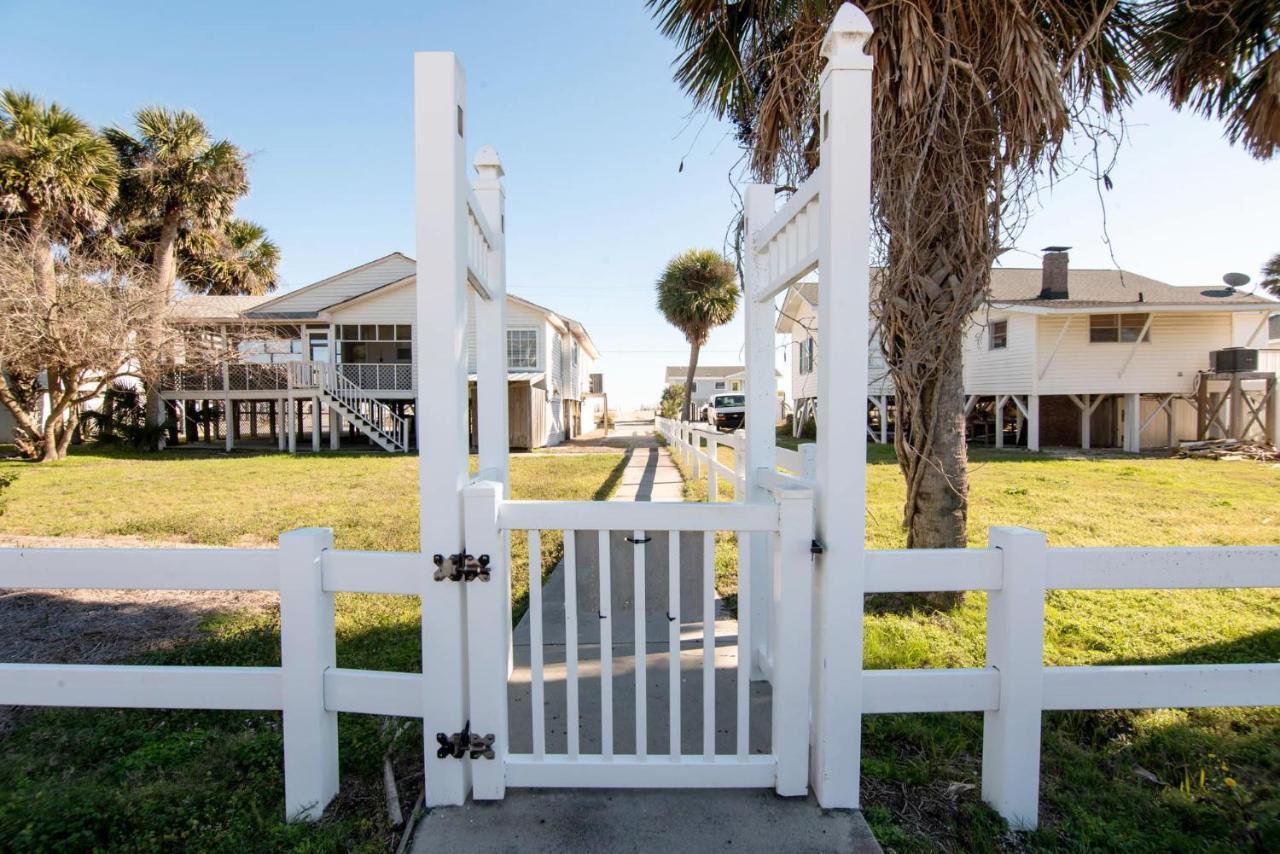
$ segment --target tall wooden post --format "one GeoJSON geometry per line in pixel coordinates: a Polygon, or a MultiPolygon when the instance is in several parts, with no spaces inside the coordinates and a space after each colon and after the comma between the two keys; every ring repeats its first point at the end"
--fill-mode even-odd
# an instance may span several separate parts
{"type": "MultiPolygon", "coordinates": [[[[757,265],[758,257],[749,242],[748,263],[744,264],[744,287],[747,297],[744,302],[746,381],[744,410],[746,431],[744,446],[746,488],[736,497],[739,502],[761,503],[773,500],[767,490],[760,485],[758,475],[761,469],[772,471],[775,467],[777,392],[774,347],[774,307],[772,298],[762,303],[755,299],[755,281],[765,273],[757,265]]],[[[752,533],[749,551],[750,566],[738,568],[751,574],[749,588],[751,596],[749,617],[754,648],[752,653],[752,679],[765,678],[764,663],[772,658],[769,611],[772,600],[772,557],[767,533],[752,533]]],[[[745,200],[746,234],[751,235],[768,223],[774,212],[774,186],[767,184],[751,184],[746,187],[745,200]]]]}
{"type": "Polygon", "coordinates": [[[463,804],[470,787],[466,763],[436,756],[435,734],[460,732],[468,718],[464,651],[465,592],[461,583],[433,580],[431,555],[456,553],[463,548],[462,491],[468,479],[466,346],[467,240],[465,165],[465,76],[453,52],[415,53],[414,90],[416,233],[416,319],[420,352],[417,365],[418,392],[434,396],[432,407],[417,406],[420,504],[424,753],[427,807],[463,804]]]}
{"type": "Polygon", "coordinates": [[[827,62],[820,80],[821,146],[818,326],[824,333],[818,368],[818,537],[825,547],[815,566],[815,589],[811,779],[818,802],[825,808],[856,808],[859,804],[862,689],[863,597],[865,587],[866,415],[869,319],[871,103],[872,59],[862,49],[872,32],[871,23],[859,9],[847,3],[840,7],[821,47],[827,62]]]}

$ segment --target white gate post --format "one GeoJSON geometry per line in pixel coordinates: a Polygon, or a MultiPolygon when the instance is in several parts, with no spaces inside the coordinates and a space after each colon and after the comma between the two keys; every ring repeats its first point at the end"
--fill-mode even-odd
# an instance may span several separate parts
{"type": "Polygon", "coordinates": [[[415,53],[415,91],[416,327],[419,333],[418,395],[434,397],[430,407],[416,405],[419,457],[420,530],[423,564],[421,577],[424,750],[427,806],[462,805],[469,790],[466,762],[436,756],[436,732],[460,732],[467,719],[465,659],[465,595],[462,583],[434,581],[429,559],[434,554],[452,555],[463,548],[461,491],[468,479],[466,342],[467,244],[465,153],[465,76],[454,54],[446,52],[415,53]]]}
{"type": "MultiPolygon", "coordinates": [[[[738,502],[762,503],[771,500],[770,493],[757,482],[760,470],[774,471],[776,464],[777,379],[775,365],[774,302],[772,297],[762,302],[756,300],[761,274],[753,239],[755,231],[769,222],[774,212],[774,186],[767,184],[751,184],[746,187],[744,202],[746,249],[743,269],[745,344],[745,436],[741,445],[746,477],[744,493],[735,496],[738,502]]],[[[769,618],[771,564],[768,533],[752,532],[750,552],[750,614],[753,642],[752,679],[764,679],[766,662],[772,658],[769,618]]]]}
{"type": "Polygon", "coordinates": [[[480,470],[501,472],[502,498],[507,498],[509,461],[508,395],[505,308],[506,304],[505,259],[505,197],[502,182],[504,171],[497,153],[491,146],[484,146],[476,155],[474,164],[478,177],[473,186],[478,203],[497,244],[491,248],[486,285],[488,298],[476,298],[477,443],[480,470]]]}
{"type": "Polygon", "coordinates": [[[811,550],[814,526],[813,493],[807,489],[778,489],[779,523],[778,543],[774,556],[773,577],[766,593],[772,595],[775,634],[771,651],[773,698],[772,743],[777,762],[776,793],[783,796],[804,795],[808,791],[809,757],[813,582],[813,556],[811,550]]]}
{"type": "Polygon", "coordinates": [[[867,345],[869,333],[871,98],[872,59],[862,50],[873,29],[865,14],[848,2],[840,7],[821,47],[827,62],[820,79],[821,149],[818,328],[824,331],[818,361],[818,537],[826,544],[815,570],[814,708],[811,777],[818,802],[825,808],[856,808],[859,803],[862,688],[863,605],[865,564],[867,345]]]}
{"type": "Polygon", "coordinates": [[[333,593],[324,592],[322,572],[323,552],[333,546],[332,530],[327,528],[304,528],[283,533],[279,538],[281,657],[286,818],[317,820],[339,788],[337,713],[325,710],[324,671],[336,667],[336,646],[333,593]]]}
{"type": "Polygon", "coordinates": [[[507,693],[509,630],[503,630],[511,625],[510,581],[502,535],[498,527],[497,515],[504,488],[504,484],[494,481],[479,481],[464,488],[464,511],[467,548],[477,559],[488,555],[491,580],[468,582],[467,605],[468,640],[467,651],[469,678],[467,683],[473,733],[495,735],[493,759],[479,758],[471,761],[472,794],[475,799],[502,799],[505,794],[505,758],[508,736],[508,706],[507,693]]]}
{"type": "Polygon", "coordinates": [[[1043,674],[1044,603],[1047,550],[1044,534],[1022,528],[996,527],[989,530],[989,545],[1002,552],[1003,578],[1001,589],[987,594],[987,666],[998,671],[1000,681],[999,710],[984,713],[984,729],[981,786],[982,797],[1017,830],[1035,829],[1037,823],[1043,674]]]}

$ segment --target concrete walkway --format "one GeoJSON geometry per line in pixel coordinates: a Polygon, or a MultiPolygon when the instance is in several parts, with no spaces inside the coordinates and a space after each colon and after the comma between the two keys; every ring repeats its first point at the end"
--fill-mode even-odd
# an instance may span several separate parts
{"type": "MultiPolygon", "coordinates": [[[[641,547],[629,541],[630,531],[609,532],[611,601],[600,600],[599,532],[575,531],[577,566],[567,575],[562,562],[543,585],[544,715],[547,753],[566,752],[568,726],[577,727],[582,754],[601,754],[601,626],[607,618],[612,628],[612,700],[615,754],[635,753],[636,661],[644,655],[648,752],[659,756],[669,750],[669,620],[680,620],[680,679],[682,752],[702,752],[703,617],[702,596],[703,535],[694,531],[679,535],[679,614],[671,614],[668,570],[670,533],[654,531],[641,547]],[[579,700],[577,720],[569,720],[565,683],[565,584],[572,574],[577,603],[579,700]],[[638,553],[644,569],[643,644],[637,639],[634,587],[638,553]]],[[[429,811],[416,830],[412,851],[539,852],[702,852],[715,850],[817,852],[879,851],[873,837],[858,812],[821,810],[812,799],[779,798],[769,790],[509,790],[503,802],[429,811]]],[[[607,441],[631,454],[614,501],[681,501],[684,482],[666,450],[656,443],[651,420],[622,419],[607,441]]],[[[733,753],[736,741],[737,625],[718,598],[715,602],[715,741],[718,753],[733,753]]],[[[532,753],[530,614],[526,613],[514,631],[514,670],[508,684],[510,750],[515,753],[532,753]]],[[[757,755],[770,752],[771,690],[767,681],[751,684],[749,750],[757,755]]]]}

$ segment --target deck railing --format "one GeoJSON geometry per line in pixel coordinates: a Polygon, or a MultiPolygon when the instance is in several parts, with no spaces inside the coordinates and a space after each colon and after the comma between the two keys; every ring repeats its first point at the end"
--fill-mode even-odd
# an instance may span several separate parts
{"type": "MultiPolygon", "coordinates": [[[[291,362],[265,363],[241,362],[210,369],[176,369],[168,373],[162,383],[162,390],[172,392],[241,392],[274,391],[286,392],[291,389],[307,389],[315,387],[315,383],[290,385],[290,376],[316,376],[315,371],[326,370],[331,366],[328,362],[295,361],[291,362]]],[[[334,366],[345,379],[361,389],[376,392],[402,392],[415,390],[414,370],[412,363],[341,363],[334,366]]]]}

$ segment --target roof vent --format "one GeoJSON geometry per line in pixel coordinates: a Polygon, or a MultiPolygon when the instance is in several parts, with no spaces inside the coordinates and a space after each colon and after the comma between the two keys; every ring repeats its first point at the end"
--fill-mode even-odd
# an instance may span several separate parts
{"type": "Polygon", "coordinates": [[[1064,246],[1048,246],[1043,249],[1042,280],[1042,289],[1038,298],[1048,300],[1069,298],[1068,277],[1069,256],[1067,251],[1072,247],[1064,246]]]}

